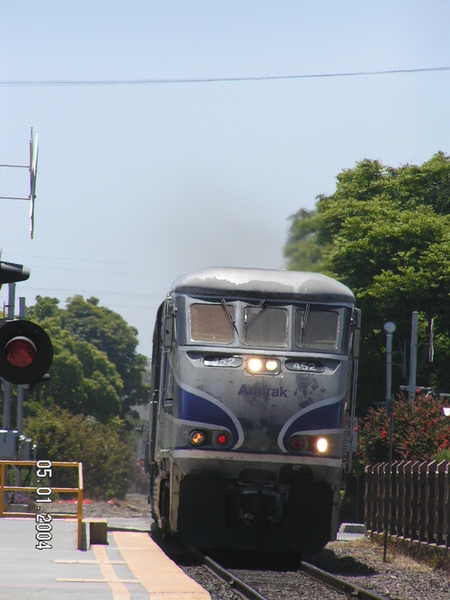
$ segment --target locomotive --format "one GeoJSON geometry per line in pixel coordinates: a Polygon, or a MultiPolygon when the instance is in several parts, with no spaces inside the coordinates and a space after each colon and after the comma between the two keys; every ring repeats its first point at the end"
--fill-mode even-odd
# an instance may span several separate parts
{"type": "Polygon", "coordinates": [[[153,527],[165,533],[177,534],[186,544],[194,547],[292,553],[316,553],[336,537],[342,479],[349,459],[356,388],[360,318],[351,289],[323,274],[269,269],[207,268],[177,278],[157,312],[152,351],[152,393],[146,462],[153,527]]]}

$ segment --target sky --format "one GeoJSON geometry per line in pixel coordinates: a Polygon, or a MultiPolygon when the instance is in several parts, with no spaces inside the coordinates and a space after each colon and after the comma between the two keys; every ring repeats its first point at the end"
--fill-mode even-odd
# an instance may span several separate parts
{"type": "MultiPolygon", "coordinates": [[[[32,272],[28,281],[17,284],[16,295],[32,306],[37,295],[60,299],[60,307],[75,294],[94,298],[138,329],[139,351],[149,357],[156,310],[177,276],[208,266],[285,268],[283,253],[292,214],[301,208],[314,209],[317,195],[334,193],[337,174],[368,157],[387,165],[422,164],[438,151],[450,152],[450,44],[450,3],[446,0],[395,2],[259,0],[94,0],[90,1],[0,0],[0,164],[26,168],[0,167],[0,196],[22,197],[26,200],[0,200],[0,241],[2,260],[22,264],[32,272]],[[39,152],[36,188],[34,239],[29,231],[29,144],[31,128],[38,134],[39,152]]],[[[0,307],[8,303],[8,285],[0,290],[0,307]]]]}

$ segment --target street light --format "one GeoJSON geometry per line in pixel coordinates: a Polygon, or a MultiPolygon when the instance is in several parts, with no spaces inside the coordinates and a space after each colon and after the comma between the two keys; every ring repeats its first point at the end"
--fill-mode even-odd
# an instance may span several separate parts
{"type": "Polygon", "coordinates": [[[390,420],[389,439],[389,458],[386,482],[385,509],[385,528],[384,547],[383,562],[386,562],[388,527],[389,520],[388,518],[390,497],[391,481],[392,455],[393,423],[393,401],[391,387],[392,389],[392,347],[393,335],[396,329],[395,323],[391,322],[386,322],[384,325],[384,329],[386,333],[386,413],[390,420]]]}

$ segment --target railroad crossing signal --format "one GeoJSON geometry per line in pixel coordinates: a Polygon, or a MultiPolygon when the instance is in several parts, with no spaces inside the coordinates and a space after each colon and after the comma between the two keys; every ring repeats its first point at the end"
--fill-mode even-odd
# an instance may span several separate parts
{"type": "MultiPolygon", "coordinates": [[[[49,337],[43,328],[36,324],[26,320],[3,321],[0,325],[0,377],[13,384],[27,384],[36,382],[46,374],[51,365],[53,357],[53,348],[49,337]]],[[[0,261],[0,286],[5,283],[14,283],[27,280],[30,275],[30,271],[19,264],[0,261]]]]}
{"type": "Polygon", "coordinates": [[[8,322],[0,326],[0,377],[14,384],[27,384],[36,382],[46,374],[51,365],[53,357],[53,348],[49,337],[43,328],[32,322],[25,320],[17,320],[8,322]]]}
{"type": "Polygon", "coordinates": [[[2,261],[0,261],[0,289],[3,283],[13,283],[27,280],[30,275],[30,271],[19,264],[2,261]]]}

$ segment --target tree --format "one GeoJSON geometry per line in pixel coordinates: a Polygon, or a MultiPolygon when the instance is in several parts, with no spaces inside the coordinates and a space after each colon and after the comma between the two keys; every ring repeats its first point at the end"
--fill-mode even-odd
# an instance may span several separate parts
{"type": "MultiPolygon", "coordinates": [[[[420,167],[408,165],[396,169],[383,166],[377,161],[365,160],[338,175],[335,194],[318,197],[315,216],[308,223],[314,230],[313,243],[317,245],[322,270],[346,284],[355,292],[358,306],[363,310],[360,374],[358,387],[360,407],[384,399],[384,321],[393,320],[397,326],[395,341],[397,351],[403,351],[410,338],[411,312],[419,311],[421,332],[424,334],[430,319],[434,319],[437,363],[423,367],[419,374],[423,379],[423,384],[441,388],[450,385],[446,365],[450,357],[450,307],[447,301],[450,291],[450,158],[442,153],[438,153],[420,167]]],[[[285,249],[288,267],[292,269],[298,268],[299,245],[295,243],[295,234],[304,224],[294,214],[289,237],[294,243],[287,244],[285,249]]],[[[404,373],[397,369],[394,373],[394,388],[404,382],[404,373]]]]}
{"type": "MultiPolygon", "coordinates": [[[[52,341],[54,353],[53,361],[50,372],[51,378],[45,385],[46,404],[55,405],[68,410],[73,414],[81,414],[93,416],[101,422],[106,423],[112,418],[120,415],[122,411],[121,402],[121,395],[123,387],[122,381],[114,365],[105,354],[101,352],[93,345],[78,339],[69,331],[61,328],[60,319],[55,316],[43,319],[40,323],[50,335],[52,341]]],[[[39,387],[35,392],[40,393],[39,387]]]]}
{"type": "Polygon", "coordinates": [[[290,216],[291,226],[289,230],[288,238],[284,248],[284,252],[294,269],[300,271],[323,271],[323,265],[321,264],[322,258],[322,247],[316,242],[318,228],[317,221],[317,211],[309,211],[302,208],[294,214],[290,216]]]}
{"type": "Polygon", "coordinates": [[[68,299],[65,313],[63,319],[63,326],[78,338],[92,344],[102,352],[106,354],[110,361],[114,363],[123,383],[123,388],[121,400],[124,414],[129,411],[130,407],[148,402],[149,388],[143,384],[142,377],[148,362],[147,358],[136,351],[138,342],[136,329],[128,325],[120,315],[104,307],[100,307],[98,299],[90,298],[85,301],[82,296],[77,295],[68,299]]]}
{"type": "Polygon", "coordinates": [[[48,403],[53,403],[75,414],[91,415],[103,423],[116,416],[124,418],[130,412],[130,406],[148,401],[148,387],[141,381],[147,362],[144,356],[136,353],[137,341],[137,331],[128,325],[121,316],[108,309],[98,306],[98,300],[93,298],[86,301],[80,296],[69,299],[66,309],[60,309],[58,299],[44,298],[38,296],[36,305],[28,309],[28,316],[43,326],[50,335],[54,348],[54,358],[50,373],[51,377],[44,390],[48,403]]]}
{"type": "MultiPolygon", "coordinates": [[[[119,419],[113,419],[107,424],[102,424],[92,417],[86,417],[81,414],[75,415],[58,407],[48,408],[34,404],[33,409],[24,422],[24,431],[37,445],[38,459],[56,461],[78,461],[83,463],[84,492],[87,497],[106,499],[124,497],[134,476],[134,459],[133,444],[124,430],[124,423],[119,419]]],[[[60,469],[56,468],[51,483],[58,487],[77,487],[77,474],[74,469],[60,469]]]]}

